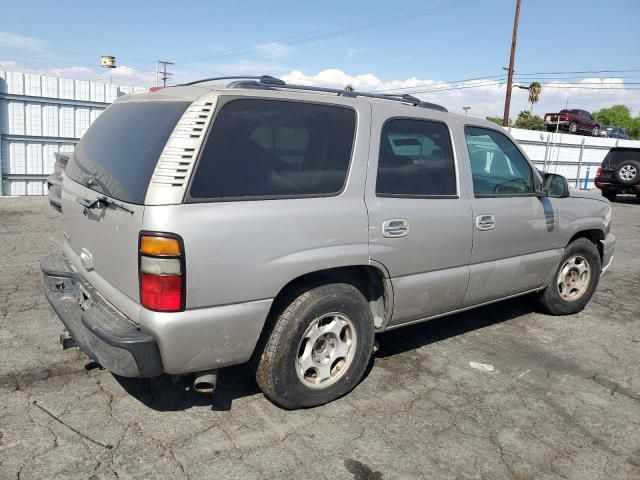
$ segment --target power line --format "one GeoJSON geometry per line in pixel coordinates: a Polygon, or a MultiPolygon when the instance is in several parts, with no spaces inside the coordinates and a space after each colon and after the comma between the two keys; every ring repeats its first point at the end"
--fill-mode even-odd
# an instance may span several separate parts
{"type": "Polygon", "coordinates": [[[504,79],[506,76],[506,74],[499,74],[501,75],[485,76],[457,80],[443,81],[436,81],[428,83],[424,83],[412,86],[392,88],[376,90],[372,91],[372,93],[385,92],[392,92],[404,90],[408,90],[416,88],[433,86],[439,83],[451,84],[468,82],[484,80],[495,79],[504,79]]]}
{"type": "MultiPolygon", "coordinates": [[[[479,2],[480,0],[458,0],[435,7],[386,19],[359,25],[340,30],[335,30],[325,33],[317,33],[294,40],[289,41],[283,40],[275,40],[268,42],[264,42],[260,45],[256,45],[212,55],[199,56],[179,63],[186,64],[201,60],[208,60],[232,56],[257,50],[266,43],[281,43],[288,46],[292,45],[301,44],[342,35],[345,35],[368,29],[375,28],[386,25],[429,15],[479,2]]],[[[321,30],[315,32],[321,32],[321,30]]]]}
{"type": "MultiPolygon", "coordinates": [[[[640,85],[640,82],[629,82],[625,83],[609,82],[579,82],[560,82],[558,83],[543,83],[540,85],[549,88],[573,88],[578,89],[582,88],[586,90],[596,90],[600,89],[605,90],[636,90],[633,87],[627,88],[626,85],[640,85]],[[616,85],[616,87],[609,87],[606,85],[616,85]]],[[[416,90],[407,92],[411,94],[417,94],[441,92],[446,91],[471,89],[492,86],[500,86],[503,84],[499,81],[495,80],[469,85],[462,85],[440,88],[433,88],[422,90],[416,90]]]]}
{"type": "MultiPolygon", "coordinates": [[[[434,87],[438,83],[452,84],[476,81],[496,79],[503,79],[508,75],[504,74],[497,75],[488,75],[455,80],[439,81],[424,83],[411,86],[374,90],[375,93],[382,92],[391,92],[409,90],[424,87],[434,87]]],[[[590,70],[578,72],[574,71],[558,72],[515,73],[516,77],[532,76],[551,75],[576,74],[577,73],[587,74],[596,73],[623,73],[640,72],[640,69],[630,69],[626,70],[590,70]]],[[[615,78],[638,78],[638,76],[618,76],[615,78]]],[[[542,78],[546,80],[552,80],[556,78],[561,81],[564,78],[558,77],[552,77],[548,78],[542,78]]],[[[590,77],[572,77],[569,79],[575,79],[588,78],[590,77]]],[[[521,82],[526,79],[520,78],[521,82]]],[[[421,92],[413,92],[417,93],[421,92]]]]}

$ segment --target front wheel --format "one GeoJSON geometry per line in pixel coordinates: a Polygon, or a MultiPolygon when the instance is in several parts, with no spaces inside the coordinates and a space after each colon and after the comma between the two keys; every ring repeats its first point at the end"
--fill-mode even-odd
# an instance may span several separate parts
{"type": "Polygon", "coordinates": [[[543,311],[552,315],[565,315],[574,314],[582,311],[590,300],[597,287],[601,272],[601,262],[599,253],[595,245],[589,240],[585,238],[579,238],[569,244],[551,283],[539,294],[538,303],[543,311]]]}
{"type": "Polygon", "coordinates": [[[318,406],[337,399],[352,390],[361,379],[370,360],[374,339],[373,319],[367,301],[360,291],[352,285],[343,283],[332,283],[310,288],[293,298],[277,318],[273,329],[259,355],[256,376],[257,383],[267,398],[279,406],[290,409],[318,406]]]}

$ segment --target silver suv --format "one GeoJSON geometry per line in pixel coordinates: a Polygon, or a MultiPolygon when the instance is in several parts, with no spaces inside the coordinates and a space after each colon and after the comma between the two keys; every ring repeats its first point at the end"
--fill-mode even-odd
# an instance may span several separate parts
{"type": "Polygon", "coordinates": [[[585,307],[613,256],[615,237],[610,232],[610,203],[601,197],[569,189],[565,177],[539,173],[508,134],[490,122],[453,114],[409,96],[379,96],[355,92],[290,85],[271,77],[253,77],[218,86],[202,82],[122,97],[102,113],[80,141],[66,169],[62,195],[64,254],[48,257],[42,263],[46,296],[65,326],[63,347],[76,346],[114,374],[130,377],[194,374],[196,391],[212,391],[218,368],[252,361],[258,384],[268,399],[285,408],[313,407],[333,400],[352,390],[363,376],[371,356],[376,333],[525,294],[534,294],[543,310],[554,315],[574,314],[585,307]]]}

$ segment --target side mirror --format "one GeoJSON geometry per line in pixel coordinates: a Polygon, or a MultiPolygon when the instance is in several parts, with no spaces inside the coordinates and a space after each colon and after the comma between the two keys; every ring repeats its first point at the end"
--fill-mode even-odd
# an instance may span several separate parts
{"type": "Polygon", "coordinates": [[[543,177],[543,183],[542,187],[544,192],[546,192],[549,197],[562,198],[569,197],[569,187],[568,180],[564,176],[556,174],[545,173],[543,177]]]}

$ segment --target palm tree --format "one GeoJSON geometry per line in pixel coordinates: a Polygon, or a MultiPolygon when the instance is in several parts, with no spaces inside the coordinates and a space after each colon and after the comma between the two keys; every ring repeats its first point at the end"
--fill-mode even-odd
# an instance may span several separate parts
{"type": "Polygon", "coordinates": [[[541,94],[542,87],[539,82],[531,82],[528,88],[528,99],[531,105],[530,113],[533,114],[533,107],[535,103],[537,103],[541,94]]]}

